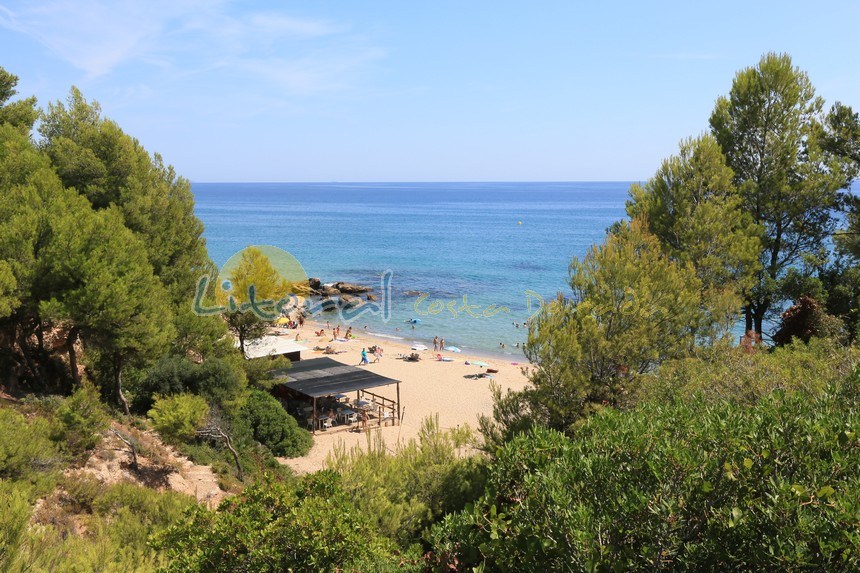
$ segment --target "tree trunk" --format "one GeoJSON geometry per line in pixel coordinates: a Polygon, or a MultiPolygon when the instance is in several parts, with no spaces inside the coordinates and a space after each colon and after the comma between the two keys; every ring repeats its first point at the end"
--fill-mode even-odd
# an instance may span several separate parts
{"type": "Polygon", "coordinates": [[[40,357],[44,356],[45,352],[44,347],[44,334],[41,320],[37,320],[35,331],[36,336],[37,340],[37,349],[40,357]]]}
{"type": "Polygon", "coordinates": [[[755,307],[753,316],[754,322],[754,327],[756,332],[759,336],[763,336],[763,319],[765,315],[767,310],[767,306],[765,304],[761,304],[755,307]]]}
{"type": "Polygon", "coordinates": [[[753,329],[753,320],[751,304],[744,307],[745,325],[744,335],[746,335],[749,331],[753,329]]]}
{"type": "Polygon", "coordinates": [[[221,429],[222,438],[223,437],[226,445],[232,454],[235,463],[237,468],[237,476],[240,481],[244,481],[243,471],[238,454],[234,447],[233,448],[232,442],[228,434],[221,429]]]}
{"type": "Polygon", "coordinates": [[[74,385],[77,386],[80,381],[78,375],[76,352],[74,346],[78,338],[79,329],[75,325],[68,331],[66,342],[68,350],[71,375],[74,385]]]}
{"type": "Polygon", "coordinates": [[[120,439],[129,449],[132,459],[132,468],[135,472],[139,471],[139,468],[137,455],[136,448],[130,439],[125,437],[119,432],[115,429],[111,428],[110,431],[120,439]]]}
{"type": "Polygon", "coordinates": [[[19,330],[18,342],[21,352],[26,364],[38,386],[42,387],[44,389],[45,384],[41,372],[31,356],[26,334],[24,333],[23,328],[19,330]]]}
{"type": "Polygon", "coordinates": [[[119,352],[114,352],[114,374],[115,392],[119,403],[123,408],[125,414],[130,416],[130,411],[128,403],[122,391],[121,367],[122,363],[121,357],[119,352]]]}

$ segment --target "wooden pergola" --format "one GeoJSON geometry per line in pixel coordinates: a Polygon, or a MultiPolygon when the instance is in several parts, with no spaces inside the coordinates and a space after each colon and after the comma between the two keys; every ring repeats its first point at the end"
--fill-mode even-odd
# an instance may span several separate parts
{"type": "MultiPolygon", "coordinates": [[[[356,398],[360,399],[362,394],[370,395],[382,404],[382,408],[391,410],[396,424],[400,423],[401,416],[400,393],[400,381],[380,375],[365,369],[343,364],[327,357],[322,357],[293,363],[290,368],[277,370],[272,374],[285,380],[282,385],[291,390],[311,398],[313,402],[313,420],[317,421],[317,402],[319,398],[352,392],[356,392],[356,398]],[[396,400],[392,400],[366,390],[392,385],[396,385],[396,400]]],[[[312,430],[316,432],[316,423],[312,430]]]]}

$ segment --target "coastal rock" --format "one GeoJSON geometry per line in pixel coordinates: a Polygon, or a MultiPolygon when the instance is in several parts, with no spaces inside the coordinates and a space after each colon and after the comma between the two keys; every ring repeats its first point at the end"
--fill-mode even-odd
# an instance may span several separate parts
{"type": "Polygon", "coordinates": [[[340,294],[340,302],[342,306],[349,307],[358,307],[365,302],[359,297],[354,295],[348,294],[340,294]]]}
{"type": "Polygon", "coordinates": [[[308,279],[308,284],[310,288],[314,291],[320,291],[321,285],[322,287],[321,280],[318,278],[313,278],[313,277],[308,279]]]}
{"type": "Polygon", "coordinates": [[[366,296],[366,300],[371,301],[377,301],[377,296],[371,293],[367,293],[366,296]]]}
{"type": "Polygon", "coordinates": [[[338,295],[342,292],[334,286],[330,285],[321,285],[318,290],[321,295],[329,297],[338,295]]]}
{"type": "Polygon", "coordinates": [[[320,301],[323,312],[335,311],[337,307],[337,304],[331,297],[327,297],[320,301]]]}
{"type": "Polygon", "coordinates": [[[361,294],[369,292],[373,290],[371,287],[359,285],[351,283],[341,282],[336,282],[333,286],[341,292],[351,294],[361,294]]]}
{"type": "Polygon", "coordinates": [[[425,293],[422,293],[424,292],[413,290],[406,290],[408,291],[403,291],[403,294],[407,296],[419,296],[425,293]]]}

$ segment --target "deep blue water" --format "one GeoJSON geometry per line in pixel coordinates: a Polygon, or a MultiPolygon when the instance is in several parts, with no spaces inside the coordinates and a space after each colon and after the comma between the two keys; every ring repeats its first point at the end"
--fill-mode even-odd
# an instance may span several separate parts
{"type": "Polygon", "coordinates": [[[196,214],[203,222],[210,256],[220,267],[235,253],[250,245],[273,245],[289,251],[301,262],[308,276],[321,278],[323,282],[348,281],[378,286],[381,273],[392,270],[392,313],[389,321],[366,314],[353,323],[355,328],[425,342],[437,335],[466,350],[497,351],[503,341],[509,354],[520,355],[514,344],[525,340],[526,330],[513,325],[524,322],[538,301],[537,295],[547,300],[567,288],[568,265],[573,256],[583,257],[591,245],[602,241],[607,227],[623,217],[629,182],[565,182],[561,183],[339,183],[317,184],[287,183],[195,183],[196,214]],[[429,296],[416,306],[417,297],[404,295],[404,291],[426,292],[429,296]],[[405,321],[412,318],[422,319],[413,331],[405,321]],[[472,313],[462,310],[464,295],[472,313]]]}

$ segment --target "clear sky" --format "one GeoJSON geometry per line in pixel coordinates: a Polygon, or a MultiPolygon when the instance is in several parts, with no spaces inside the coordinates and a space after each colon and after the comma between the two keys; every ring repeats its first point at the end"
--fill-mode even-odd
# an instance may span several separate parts
{"type": "Polygon", "coordinates": [[[736,70],[755,64],[766,51],[789,52],[829,104],[838,100],[860,109],[860,3],[856,1],[585,2],[575,1],[392,0],[292,1],[140,0],[122,1],[0,1],[0,65],[20,77],[19,93],[38,96],[41,104],[65,98],[72,84],[101,104],[105,114],[193,181],[391,181],[640,180],[652,175],[662,158],[674,152],[680,139],[704,131],[716,96],[727,93],[736,70]]]}

